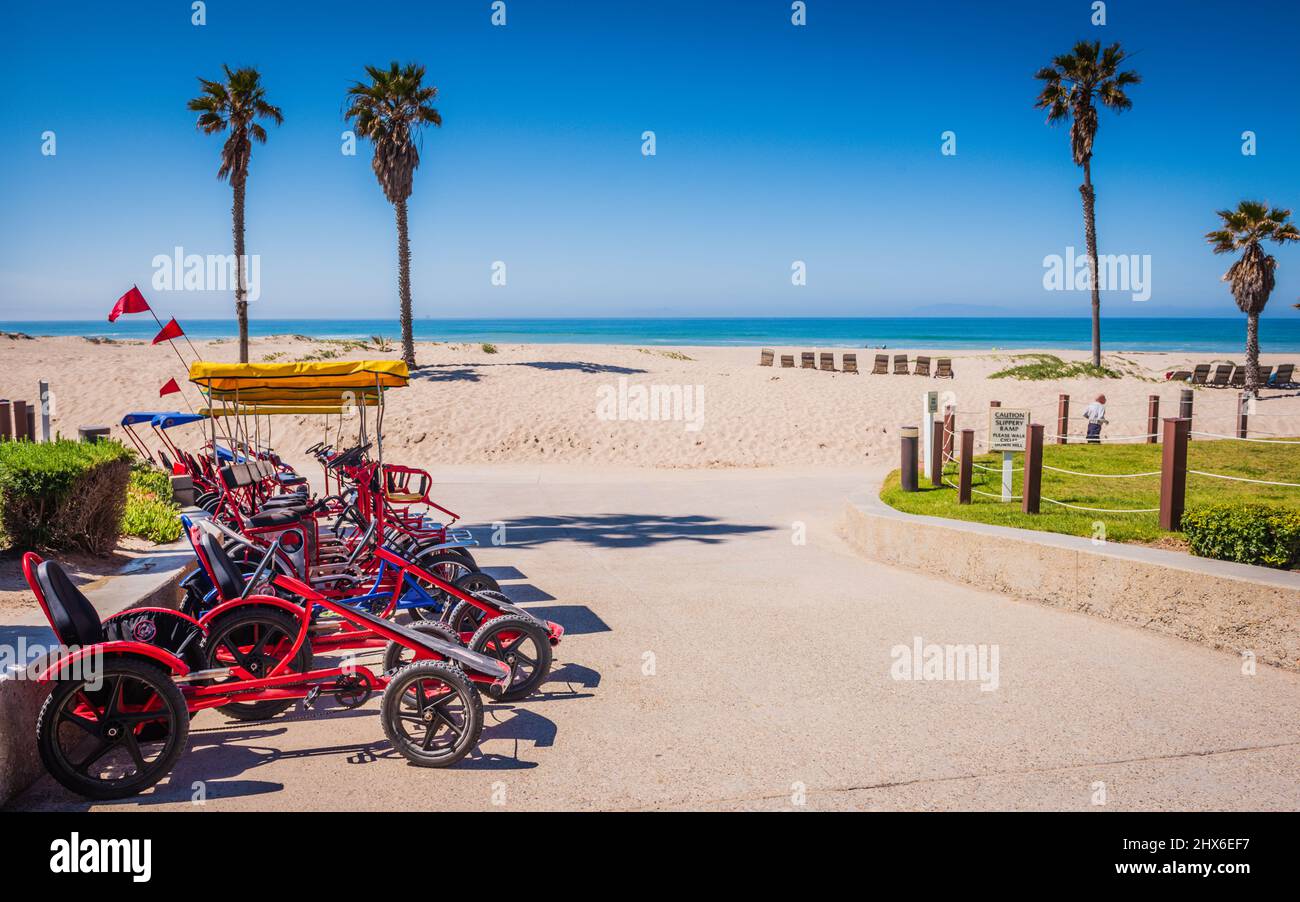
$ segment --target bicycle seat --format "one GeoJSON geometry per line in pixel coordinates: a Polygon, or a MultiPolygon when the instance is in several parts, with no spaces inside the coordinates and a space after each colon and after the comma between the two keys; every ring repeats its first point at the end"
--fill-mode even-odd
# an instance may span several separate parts
{"type": "Polygon", "coordinates": [[[286,526],[300,522],[305,509],[280,507],[261,510],[253,514],[249,518],[250,525],[255,527],[276,526],[286,526]]]}
{"type": "Polygon", "coordinates": [[[104,641],[104,631],[98,612],[84,595],[76,587],[61,566],[56,561],[44,561],[36,567],[35,576],[44,599],[53,630],[64,645],[85,647],[104,641]]]}
{"type": "Polygon", "coordinates": [[[203,554],[222,600],[227,601],[238,598],[244,590],[244,578],[237,566],[214,536],[205,532],[200,536],[199,541],[203,554]]]}

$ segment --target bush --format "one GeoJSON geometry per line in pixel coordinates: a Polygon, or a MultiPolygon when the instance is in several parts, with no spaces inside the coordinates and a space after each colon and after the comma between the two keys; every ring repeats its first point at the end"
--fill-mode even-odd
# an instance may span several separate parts
{"type": "Polygon", "coordinates": [[[494,354],[498,352],[497,347],[491,343],[482,343],[480,347],[483,353],[490,354],[494,354]]]}
{"type": "Polygon", "coordinates": [[[24,549],[34,548],[105,553],[116,545],[122,526],[132,453],[115,440],[87,443],[68,440],[46,443],[0,442],[0,528],[10,545],[24,549]]]}
{"type": "Polygon", "coordinates": [[[172,502],[172,491],[169,477],[165,472],[143,465],[138,465],[132,469],[127,489],[126,503],[122,526],[123,534],[146,539],[157,544],[170,543],[181,536],[180,508],[172,502]]]}
{"type": "Polygon", "coordinates": [[[1121,378],[1123,374],[1106,366],[1094,366],[1089,362],[1066,362],[1055,355],[1042,353],[1029,353],[1011,356],[1016,365],[992,373],[988,378],[1013,378],[1021,380],[1050,381],[1084,377],[1093,378],[1121,378]]]}
{"type": "Polygon", "coordinates": [[[1183,515],[1182,528],[1193,553],[1205,557],[1280,568],[1289,568],[1300,564],[1300,510],[1271,505],[1238,503],[1212,505],[1189,511],[1183,515]]]}

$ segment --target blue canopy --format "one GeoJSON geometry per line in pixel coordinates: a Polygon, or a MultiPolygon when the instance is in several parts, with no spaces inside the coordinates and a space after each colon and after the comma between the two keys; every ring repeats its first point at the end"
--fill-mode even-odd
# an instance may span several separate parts
{"type": "Polygon", "coordinates": [[[156,428],[167,429],[177,426],[185,425],[196,422],[203,421],[205,417],[195,414],[177,412],[177,413],[160,414],[152,418],[151,424],[156,428]]]}
{"type": "Polygon", "coordinates": [[[133,412],[125,414],[120,421],[120,425],[125,426],[152,421],[159,417],[173,416],[180,415],[178,412],[133,412]]]}

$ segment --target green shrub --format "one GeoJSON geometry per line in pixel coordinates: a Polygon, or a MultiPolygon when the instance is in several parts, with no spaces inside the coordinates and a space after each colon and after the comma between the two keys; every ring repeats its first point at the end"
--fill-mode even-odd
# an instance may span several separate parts
{"type": "Polygon", "coordinates": [[[34,548],[105,553],[114,547],[120,535],[132,454],[117,441],[86,443],[68,440],[46,443],[0,442],[0,528],[10,545],[24,549],[34,548]]]}
{"type": "Polygon", "coordinates": [[[490,354],[494,354],[498,352],[497,347],[491,343],[482,343],[480,346],[483,353],[490,354]]]}
{"type": "Polygon", "coordinates": [[[1072,378],[1086,377],[1097,378],[1122,378],[1122,373],[1105,366],[1095,366],[1088,362],[1066,362],[1055,355],[1042,353],[1026,353],[1012,356],[1013,366],[992,373],[988,378],[1009,378],[1038,381],[1047,380],[1054,381],[1072,378]]]}
{"type": "Polygon", "coordinates": [[[1236,503],[1206,506],[1186,512],[1182,520],[1183,531],[1193,552],[1200,556],[1280,568],[1289,568],[1300,564],[1300,510],[1269,505],[1236,503]]]}
{"type": "Polygon", "coordinates": [[[143,465],[137,465],[131,472],[127,490],[126,504],[121,531],[126,535],[144,538],[157,544],[170,543],[181,536],[180,508],[172,502],[172,491],[169,477],[165,472],[143,465]]]}

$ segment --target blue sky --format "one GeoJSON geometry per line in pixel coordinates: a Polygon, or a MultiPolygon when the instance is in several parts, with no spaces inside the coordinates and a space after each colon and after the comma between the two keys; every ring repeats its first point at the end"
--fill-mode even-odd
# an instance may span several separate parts
{"type": "MultiPolygon", "coordinates": [[[[5,199],[0,251],[0,319],[99,318],[130,283],[148,285],[158,253],[230,253],[230,188],[214,178],[221,138],[198,134],[184,103],[223,63],[257,66],[286,120],[253,155],[248,200],[248,251],[261,255],[261,292],[254,318],[396,316],[394,215],[370,171],[368,144],[351,158],[340,153],[344,91],[366,63],[420,60],[437,86],[444,127],[427,133],[410,208],[416,316],[894,315],[965,303],[1023,314],[1085,315],[1087,294],[1043,290],[1043,257],[1083,246],[1078,169],[1070,162],[1067,130],[1048,128],[1034,105],[1034,71],[1081,38],[1121,41],[1145,79],[1122,117],[1103,112],[1094,161],[1101,252],[1151,255],[1151,300],[1136,304],[1125,291],[1102,296],[1106,315],[1235,314],[1221,274],[1228,266],[1203,241],[1216,209],[1250,196],[1300,210],[1300,95],[1294,81],[1300,5],[1293,2],[1109,2],[1106,27],[1092,26],[1088,0],[877,4],[847,0],[808,0],[808,25],[791,26],[789,0],[610,2],[507,0],[508,25],[493,27],[489,0],[435,0],[392,4],[208,2],[206,26],[191,26],[188,2],[8,3],[0,171],[5,199]],[[807,286],[789,284],[794,260],[807,262],[807,286]],[[1258,155],[1242,156],[1240,134],[1257,132],[1258,155]],[[957,133],[957,156],[939,153],[944,130],[957,133]],[[490,284],[492,263],[506,262],[508,285],[490,284]],[[657,156],[640,154],[644,130],[656,132],[657,156]],[[57,134],[57,156],[40,154],[45,130],[57,134]]],[[[147,292],[159,308],[184,317],[229,316],[229,292],[147,292]]],[[[1282,249],[1272,315],[1300,316],[1300,248],[1282,249]]]]}

